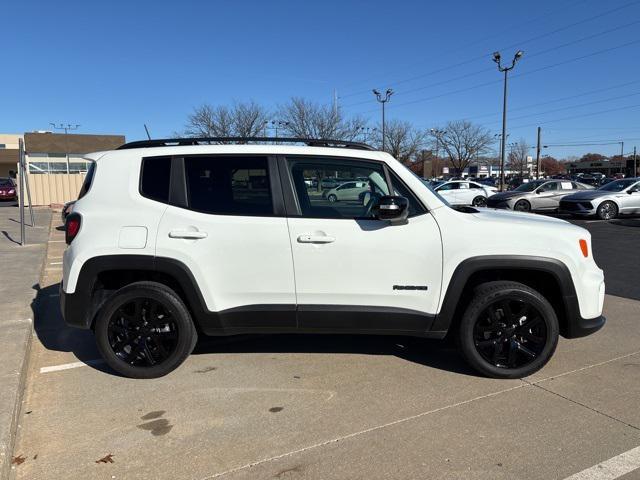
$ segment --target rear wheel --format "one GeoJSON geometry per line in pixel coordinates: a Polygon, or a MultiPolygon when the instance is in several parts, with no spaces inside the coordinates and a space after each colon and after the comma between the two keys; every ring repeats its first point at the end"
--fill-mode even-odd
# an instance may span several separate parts
{"type": "Polygon", "coordinates": [[[193,350],[197,336],[189,311],[175,292],[166,286],[153,282],[136,282],[122,288],[113,294],[102,308],[96,320],[95,329],[96,343],[101,354],[109,366],[122,375],[132,378],[155,378],[163,376],[177,368],[193,350]]]}
{"type": "Polygon", "coordinates": [[[557,317],[553,308],[539,292],[521,283],[504,281],[484,283],[475,289],[473,298],[463,316],[459,326],[458,339],[462,353],[470,366],[486,376],[497,378],[520,378],[530,375],[544,366],[554,353],[558,341],[559,329],[557,317]]]}
{"type": "Polygon", "coordinates": [[[529,212],[531,211],[531,205],[529,201],[525,200],[519,200],[515,203],[514,208],[514,210],[518,211],[529,212]]]}
{"type": "Polygon", "coordinates": [[[487,198],[483,196],[480,195],[480,196],[475,197],[472,202],[472,205],[476,207],[486,207],[487,203],[487,198]]]}
{"type": "Polygon", "coordinates": [[[610,220],[616,218],[618,214],[618,207],[614,202],[610,201],[605,201],[599,205],[596,212],[598,217],[603,220],[610,220]]]}

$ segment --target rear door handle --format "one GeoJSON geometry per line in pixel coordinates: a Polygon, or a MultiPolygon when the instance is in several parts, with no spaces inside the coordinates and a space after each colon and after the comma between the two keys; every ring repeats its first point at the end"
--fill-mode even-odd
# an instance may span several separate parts
{"type": "Polygon", "coordinates": [[[209,235],[205,232],[199,231],[177,230],[173,230],[169,232],[169,238],[190,239],[204,239],[209,235]]]}
{"type": "Polygon", "coordinates": [[[311,243],[320,244],[331,243],[335,241],[335,237],[324,235],[314,235],[304,234],[297,237],[298,243],[311,243]]]}

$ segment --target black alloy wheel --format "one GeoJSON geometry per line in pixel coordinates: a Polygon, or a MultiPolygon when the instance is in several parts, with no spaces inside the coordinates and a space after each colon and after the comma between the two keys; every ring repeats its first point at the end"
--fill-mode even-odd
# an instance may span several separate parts
{"type": "Polygon", "coordinates": [[[111,295],[97,313],[94,329],[97,347],[107,364],[118,373],[131,378],[155,378],[163,376],[176,369],[191,353],[197,341],[197,333],[189,311],[184,303],[174,290],[163,284],[149,281],[141,281],[124,286],[111,295]]]}
{"type": "Polygon", "coordinates": [[[457,337],[461,352],[471,367],[484,375],[495,378],[520,378],[530,375],[541,368],[548,362],[556,348],[559,335],[559,324],[554,308],[541,293],[522,283],[511,281],[490,281],[477,286],[458,326],[457,337]]]}
{"type": "Polygon", "coordinates": [[[472,202],[472,205],[476,207],[486,207],[487,205],[487,198],[483,196],[478,196],[474,198],[472,202]]]}
{"type": "Polygon", "coordinates": [[[519,200],[515,203],[514,208],[515,211],[530,212],[531,210],[531,205],[529,201],[525,200],[519,200]]]}
{"type": "Polygon", "coordinates": [[[148,298],[136,298],[124,304],[112,315],[107,328],[109,344],[116,356],[125,362],[136,367],[149,367],[166,361],[176,349],[178,341],[178,328],[168,308],[158,301],[148,298]]]}
{"type": "Polygon", "coordinates": [[[496,367],[513,369],[528,365],[541,354],[548,339],[548,333],[546,325],[539,311],[531,304],[519,298],[507,298],[492,303],[481,313],[476,322],[473,335],[475,347],[484,360],[496,367]]]}

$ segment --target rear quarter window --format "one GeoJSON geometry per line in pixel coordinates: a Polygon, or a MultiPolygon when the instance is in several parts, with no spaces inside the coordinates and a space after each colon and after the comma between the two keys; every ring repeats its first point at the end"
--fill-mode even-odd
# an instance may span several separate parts
{"type": "Polygon", "coordinates": [[[96,166],[95,161],[90,161],[87,167],[87,172],[85,177],[81,188],[78,195],[78,199],[80,199],[86,195],[90,189],[94,179],[96,166]]]}
{"type": "Polygon", "coordinates": [[[141,171],[140,192],[144,197],[164,203],[169,203],[169,194],[171,163],[171,157],[149,157],[143,158],[141,171]]]}

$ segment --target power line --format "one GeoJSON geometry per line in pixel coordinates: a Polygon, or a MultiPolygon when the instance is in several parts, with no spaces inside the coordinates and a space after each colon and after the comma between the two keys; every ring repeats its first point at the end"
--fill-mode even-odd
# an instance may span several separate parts
{"type": "MultiPolygon", "coordinates": [[[[550,48],[532,54],[528,54],[527,58],[535,57],[549,53],[555,52],[559,49],[569,46],[604,35],[621,30],[621,29],[640,24],[640,20],[636,20],[636,21],[621,25],[562,44],[554,46],[550,48]]],[[[437,86],[445,84],[494,70],[491,66],[490,68],[484,68],[480,70],[426,85],[407,90],[401,92],[400,95],[405,95],[437,86]]],[[[370,103],[366,100],[355,103],[349,104],[345,106],[347,108],[363,104],[370,103]]],[[[547,66],[540,69],[540,70],[552,67],[551,66],[547,66]]],[[[517,77],[524,74],[518,74],[513,77],[517,77]]],[[[532,73],[539,70],[537,70],[526,73],[532,73]]]]}
{"type": "MultiPolygon", "coordinates": [[[[537,103],[515,108],[510,108],[510,112],[524,110],[539,106],[560,102],[589,95],[627,86],[634,84],[640,83],[640,80],[635,80],[630,82],[627,82],[609,87],[593,90],[565,97],[561,97],[547,101],[537,103]]],[[[482,114],[469,117],[465,117],[465,119],[469,120],[499,115],[499,113],[494,112],[492,113],[482,114]]]]}
{"type": "MultiPolygon", "coordinates": [[[[640,43],[640,39],[629,42],[604,49],[577,57],[572,58],[536,69],[518,74],[513,75],[513,77],[521,77],[556,67],[602,54],[615,50],[639,43],[640,43]]],[[[496,80],[494,81],[486,82],[432,96],[416,99],[401,103],[396,103],[394,108],[413,104],[431,100],[472,90],[486,86],[497,84],[502,82],[502,80],[496,80]]],[[[363,113],[369,113],[369,111],[363,113]]]]}
{"type": "MultiPolygon", "coordinates": [[[[583,107],[584,106],[592,105],[620,99],[640,95],[640,92],[635,92],[633,93],[627,94],[594,101],[580,104],[572,105],[542,112],[540,112],[523,115],[516,117],[512,117],[512,120],[517,120],[523,118],[528,118],[533,116],[544,115],[570,109],[583,107]]],[[[499,121],[495,121],[493,122],[489,122],[489,124],[499,123],[499,121]]]]}
{"type": "MultiPolygon", "coordinates": [[[[536,40],[550,36],[560,32],[616,12],[634,5],[638,3],[637,0],[626,4],[587,18],[553,30],[524,40],[519,41],[509,46],[503,47],[498,50],[504,50],[526,44],[536,40]]],[[[468,64],[485,58],[491,54],[490,52],[444,67],[419,75],[391,82],[390,85],[394,87],[409,82],[468,64]]],[[[349,98],[353,96],[364,95],[365,91],[358,91],[339,96],[342,99],[349,98]]],[[[476,45],[482,40],[473,42],[471,45],[476,45]]],[[[498,35],[494,35],[488,38],[492,38],[498,35]]],[[[542,15],[543,18],[548,15],[542,15]]],[[[531,22],[535,22],[534,18],[531,22]]],[[[582,2],[578,1],[576,4],[582,2]]]]}
{"type": "Polygon", "coordinates": [[[536,126],[544,124],[551,123],[579,118],[581,118],[607,113],[635,108],[640,107],[640,104],[631,105],[604,110],[572,116],[555,119],[541,122],[536,122],[531,124],[521,125],[516,126],[510,128],[513,130],[532,126],[536,126]]]}

